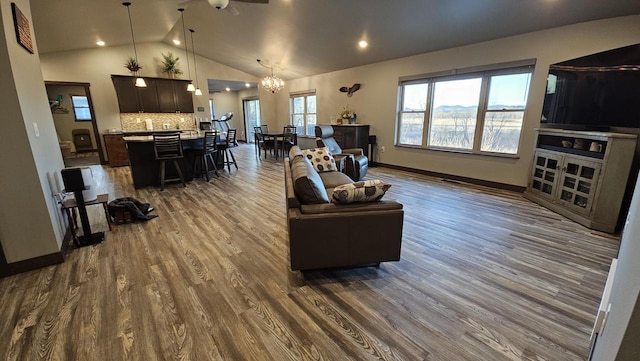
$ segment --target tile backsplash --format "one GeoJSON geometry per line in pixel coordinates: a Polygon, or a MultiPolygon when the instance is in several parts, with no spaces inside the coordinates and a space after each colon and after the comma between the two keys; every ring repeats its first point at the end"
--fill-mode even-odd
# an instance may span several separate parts
{"type": "Polygon", "coordinates": [[[120,118],[123,131],[134,131],[157,130],[171,129],[190,130],[194,130],[196,127],[194,114],[190,113],[121,113],[120,118]]]}

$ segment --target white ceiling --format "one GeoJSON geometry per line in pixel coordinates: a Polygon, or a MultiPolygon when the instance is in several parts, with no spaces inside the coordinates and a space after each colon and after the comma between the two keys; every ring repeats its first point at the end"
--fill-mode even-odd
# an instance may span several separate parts
{"type": "MultiPolygon", "coordinates": [[[[269,64],[276,65],[275,72],[286,80],[402,57],[581,22],[640,13],[640,0],[270,0],[269,4],[254,4],[232,1],[231,5],[238,11],[238,16],[227,10],[216,10],[203,0],[189,5],[184,13],[186,28],[194,28],[195,53],[259,77],[267,74],[268,70],[256,63],[258,58],[269,64]],[[356,42],[365,38],[370,44],[366,50],[359,49],[356,42]]],[[[96,47],[96,40],[104,40],[108,46],[131,44],[131,39],[127,11],[120,0],[31,0],[34,31],[40,53],[96,47]]],[[[179,5],[184,0],[133,0],[130,8],[137,43],[161,41],[171,45],[174,38],[182,39],[179,5]]]]}

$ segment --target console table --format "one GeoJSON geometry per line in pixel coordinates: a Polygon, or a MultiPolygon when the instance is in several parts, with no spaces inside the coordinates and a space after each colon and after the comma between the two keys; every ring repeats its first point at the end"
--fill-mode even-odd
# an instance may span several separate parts
{"type": "Polygon", "coordinates": [[[362,148],[365,156],[369,157],[369,135],[370,125],[366,124],[344,124],[342,125],[332,125],[334,132],[334,138],[340,147],[345,149],[354,148],[362,148]]]}

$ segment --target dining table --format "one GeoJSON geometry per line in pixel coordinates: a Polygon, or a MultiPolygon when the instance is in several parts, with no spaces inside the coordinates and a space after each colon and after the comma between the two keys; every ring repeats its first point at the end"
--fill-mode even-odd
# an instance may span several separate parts
{"type": "MultiPolygon", "coordinates": [[[[282,131],[268,131],[262,133],[264,141],[273,140],[274,144],[274,148],[275,158],[277,161],[280,148],[282,148],[283,154],[283,158],[285,157],[284,152],[284,143],[285,135],[293,135],[294,140],[294,144],[297,144],[297,133],[285,133],[282,131]]],[[[255,141],[257,145],[258,140],[256,135],[255,141]]]]}

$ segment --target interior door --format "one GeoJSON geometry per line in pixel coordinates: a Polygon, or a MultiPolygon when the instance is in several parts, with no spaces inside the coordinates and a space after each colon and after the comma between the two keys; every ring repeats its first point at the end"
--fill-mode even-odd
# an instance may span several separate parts
{"type": "Polygon", "coordinates": [[[245,130],[245,134],[248,134],[246,141],[249,143],[254,143],[255,141],[254,127],[261,126],[260,113],[260,106],[258,98],[249,98],[243,100],[243,107],[245,130]]]}

